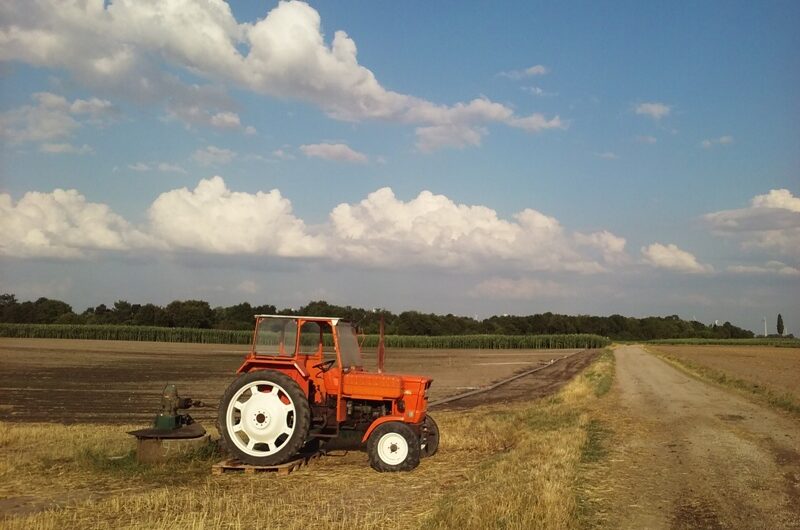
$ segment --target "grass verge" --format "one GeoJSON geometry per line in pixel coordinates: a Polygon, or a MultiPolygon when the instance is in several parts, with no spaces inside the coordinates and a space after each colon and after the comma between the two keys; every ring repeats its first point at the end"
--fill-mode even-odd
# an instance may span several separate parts
{"type": "Polygon", "coordinates": [[[800,400],[790,393],[784,392],[778,392],[766,386],[732,376],[722,371],[684,359],[677,358],[653,347],[644,348],[649,352],[659,357],[677,368],[704,381],[714,383],[718,385],[736,390],[755,397],[771,406],[791,413],[800,416],[800,400]]]}
{"type": "Polygon", "coordinates": [[[11,529],[48,528],[212,528],[279,527],[284,529],[327,528],[578,528],[591,516],[592,507],[581,492],[581,467],[598,465],[604,458],[608,429],[592,412],[612,384],[614,355],[607,351],[556,395],[538,401],[480,407],[467,411],[435,412],[442,434],[439,453],[411,473],[383,474],[372,472],[363,453],[324,458],[286,477],[276,477],[268,474],[211,476],[208,469],[215,458],[210,454],[197,454],[191,459],[158,467],[139,466],[132,457],[133,439],[124,433],[130,426],[18,424],[0,423],[0,527],[11,529]]]}

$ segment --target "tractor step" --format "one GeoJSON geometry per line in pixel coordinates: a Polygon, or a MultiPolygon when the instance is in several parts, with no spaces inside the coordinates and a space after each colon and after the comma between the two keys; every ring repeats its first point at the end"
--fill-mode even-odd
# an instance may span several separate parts
{"type": "Polygon", "coordinates": [[[267,472],[275,473],[280,476],[287,475],[294,471],[296,471],[324,454],[321,452],[304,455],[290,461],[282,464],[270,466],[261,466],[246,464],[241,462],[235,458],[228,458],[213,465],[211,470],[213,475],[221,475],[225,473],[238,473],[251,474],[267,472]]]}

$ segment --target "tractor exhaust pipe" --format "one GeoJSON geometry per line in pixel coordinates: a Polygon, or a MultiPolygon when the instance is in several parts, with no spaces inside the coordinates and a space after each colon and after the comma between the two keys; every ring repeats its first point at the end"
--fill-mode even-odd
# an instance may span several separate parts
{"type": "Polygon", "coordinates": [[[377,369],[378,373],[384,373],[385,347],[385,327],[384,316],[382,313],[380,317],[379,330],[379,339],[377,353],[377,369]]]}

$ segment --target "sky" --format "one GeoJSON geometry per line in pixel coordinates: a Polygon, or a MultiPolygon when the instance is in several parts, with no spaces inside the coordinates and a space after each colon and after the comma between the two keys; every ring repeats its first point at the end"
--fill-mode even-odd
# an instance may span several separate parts
{"type": "Polygon", "coordinates": [[[551,311],[572,314],[677,315],[707,323],[727,321],[763,333],[763,317],[771,333],[781,312],[788,332],[800,333],[800,35],[798,2],[607,2],[288,2],[155,0],[9,1],[0,7],[0,290],[24,299],[59,298],[78,310],[118,300],[164,304],[176,299],[204,299],[217,306],[243,302],[293,308],[320,298],[336,304],[477,316],[551,311]]]}

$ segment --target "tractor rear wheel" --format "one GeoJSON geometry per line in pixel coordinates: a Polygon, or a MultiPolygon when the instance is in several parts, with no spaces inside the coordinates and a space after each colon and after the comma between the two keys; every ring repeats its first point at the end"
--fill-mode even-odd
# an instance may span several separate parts
{"type": "Polygon", "coordinates": [[[439,431],[438,426],[435,421],[430,415],[426,415],[421,428],[420,445],[420,454],[422,458],[432,457],[438,451],[439,441],[439,431]]]}
{"type": "Polygon", "coordinates": [[[418,466],[420,459],[420,445],[419,438],[410,426],[402,422],[393,421],[378,425],[368,438],[367,449],[371,467],[377,471],[382,472],[411,471],[418,466]]]}
{"type": "Polygon", "coordinates": [[[267,466],[285,463],[299,451],[307,439],[310,425],[310,409],[307,398],[301,388],[291,377],[275,370],[259,370],[240,375],[226,390],[219,404],[218,421],[222,442],[230,454],[246,464],[267,466]]]}

